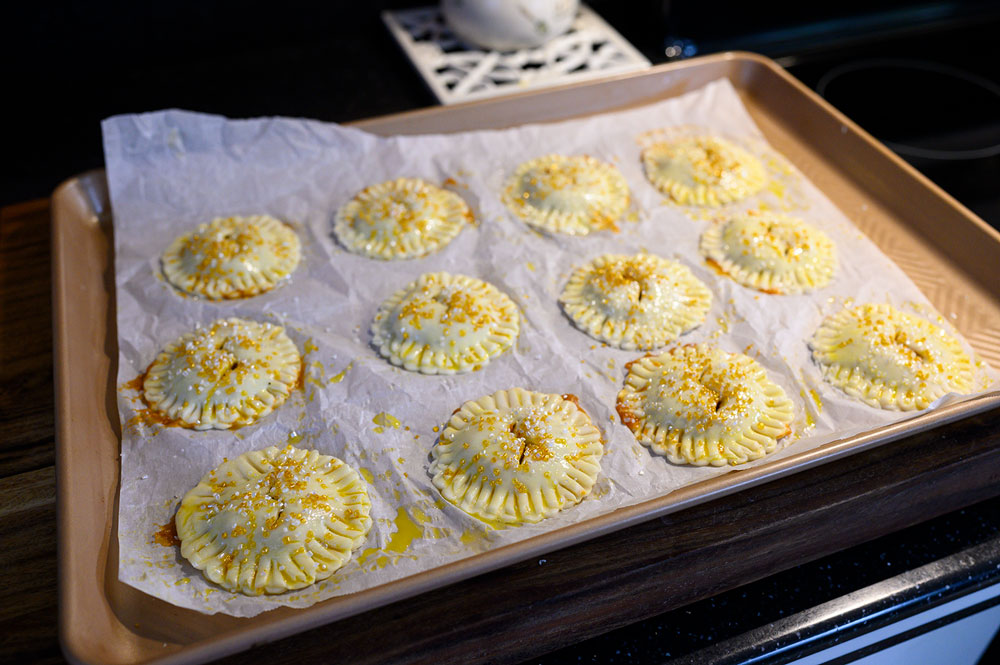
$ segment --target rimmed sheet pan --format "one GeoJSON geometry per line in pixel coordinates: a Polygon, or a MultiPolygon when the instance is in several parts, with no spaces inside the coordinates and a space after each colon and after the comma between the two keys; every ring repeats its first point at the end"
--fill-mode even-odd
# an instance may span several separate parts
{"type": "MultiPolygon", "coordinates": [[[[114,396],[116,345],[109,209],[103,173],[93,172],[66,182],[53,196],[53,244],[59,510],[61,633],[67,655],[81,662],[201,662],[399,600],[494,569],[889,442],[999,405],[1000,393],[992,393],[752,469],[727,474],[647,502],[360,593],[336,598],[303,610],[280,609],[248,620],[181,610],[129,588],[117,581],[116,501],[119,430],[114,396]]],[[[728,77],[771,145],[791,161],[897,263],[993,366],[1000,365],[1000,300],[994,286],[1000,250],[1000,235],[909,167],[767,59],[745,54],[723,54],[597,82],[444,109],[430,109],[360,122],[355,126],[381,134],[443,132],[557,120],[626,108],[678,95],[720,77],[728,77]]]]}

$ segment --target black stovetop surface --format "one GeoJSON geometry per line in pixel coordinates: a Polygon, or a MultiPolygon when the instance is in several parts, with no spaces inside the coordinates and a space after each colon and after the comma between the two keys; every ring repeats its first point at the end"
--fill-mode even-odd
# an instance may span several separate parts
{"type": "MultiPolygon", "coordinates": [[[[341,122],[433,105],[434,99],[394,43],[379,18],[380,9],[433,4],[433,0],[372,0],[362,3],[287,0],[279,10],[264,0],[244,0],[238,13],[191,0],[175,0],[167,5],[134,2],[124,11],[107,3],[7,3],[0,11],[0,24],[8,28],[0,41],[0,72],[9,96],[5,108],[7,119],[0,133],[0,205],[48,195],[64,178],[103,165],[99,121],[113,114],[180,108],[237,117],[286,115],[341,122]]],[[[951,67],[998,82],[994,41],[1000,27],[1000,3],[977,0],[932,1],[877,0],[804,3],[798,9],[767,12],[733,0],[700,3],[693,0],[590,0],[590,4],[654,63],[667,61],[667,48],[681,41],[697,54],[721,50],[752,50],[774,57],[812,88],[831,70],[848,63],[887,57],[951,67]]],[[[901,129],[900,117],[920,140],[936,140],[957,129],[967,143],[978,130],[980,144],[1000,143],[1000,113],[980,96],[937,75],[928,87],[926,72],[919,72],[908,90],[894,73],[830,87],[835,102],[880,139],[901,129]],[[909,105],[883,90],[885,80],[908,92],[909,105]],[[884,105],[872,102],[872,93],[896,103],[882,116],[871,113],[884,105]]],[[[918,160],[918,168],[993,225],[1000,225],[1000,156],[958,161],[918,160]]]]}

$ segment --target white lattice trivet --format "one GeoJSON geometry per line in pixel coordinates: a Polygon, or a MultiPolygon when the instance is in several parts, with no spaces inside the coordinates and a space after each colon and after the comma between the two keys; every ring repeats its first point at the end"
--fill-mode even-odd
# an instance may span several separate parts
{"type": "Polygon", "coordinates": [[[591,9],[582,4],[577,16],[568,32],[537,48],[506,52],[475,50],[453,34],[438,6],[405,10],[382,12],[383,20],[440,102],[446,104],[485,98],[646,68],[651,64],[633,46],[591,9]]]}

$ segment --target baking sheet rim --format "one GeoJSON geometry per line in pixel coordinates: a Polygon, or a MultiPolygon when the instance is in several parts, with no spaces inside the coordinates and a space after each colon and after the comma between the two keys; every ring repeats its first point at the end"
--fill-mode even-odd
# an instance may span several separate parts
{"type": "MultiPolygon", "coordinates": [[[[219,657],[249,646],[251,642],[269,641],[366,611],[540,555],[656,518],[775,479],[880,446],[905,436],[974,415],[1000,405],[1000,391],[992,391],[915,417],[830,443],[815,449],[690,485],[670,493],[590,519],[402,579],[354,594],[336,597],[256,627],[248,620],[245,628],[230,631],[217,638],[179,645],[179,651],[140,662],[193,662],[219,657]]],[[[56,457],[63,462],[70,437],[60,421],[68,420],[68,389],[60,375],[71,372],[71,360],[65,364],[56,362],[56,457]]],[[[105,177],[101,169],[69,179],[58,188],[52,197],[53,219],[57,219],[56,209],[67,204],[61,199],[75,187],[90,188],[90,201],[94,193],[93,179],[105,177]]],[[[63,558],[66,511],[71,507],[62,478],[69,470],[61,463],[62,471],[57,477],[57,499],[59,530],[59,558],[63,558]]],[[[54,296],[64,296],[69,283],[64,265],[53,260],[54,296]]],[[[54,297],[55,343],[63,342],[66,322],[57,310],[62,301],[54,297]]],[[[60,637],[67,656],[80,663],[70,648],[66,628],[68,620],[60,604],[60,637]]],[[[109,208],[93,210],[70,223],[91,223],[109,208]]],[[[60,601],[64,600],[73,580],[65,580],[60,560],[60,601]]],[[[944,198],[977,224],[984,224],[945,194],[944,198]]],[[[766,59],[751,54],[747,64],[772,66],[766,59]]],[[[739,54],[721,54],[711,60],[735,60],[739,54]]],[[[60,224],[53,227],[53,243],[55,248],[60,224]]],[[[107,229],[100,229],[104,243],[109,240],[107,229]]],[[[609,81],[634,75],[612,76],[609,81]]],[[[104,327],[104,343],[110,331],[104,327]]],[[[656,69],[639,74],[660,73],[656,69]]],[[[117,473],[113,491],[117,495],[117,473]]],[[[936,194],[942,194],[938,187],[932,187],[936,194]]],[[[111,536],[106,530],[104,542],[111,536]]]]}

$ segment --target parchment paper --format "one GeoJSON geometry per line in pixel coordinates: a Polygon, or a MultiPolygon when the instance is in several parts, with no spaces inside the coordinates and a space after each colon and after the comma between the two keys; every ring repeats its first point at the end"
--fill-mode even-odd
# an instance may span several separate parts
{"type": "MultiPolygon", "coordinates": [[[[335,595],[355,592],[674,490],[730,469],[674,466],[640,445],[613,412],[627,362],[643,354],[606,347],[574,328],[556,301],[572,268],[602,253],[647,251],[683,262],[712,289],[714,301],[705,324],[680,339],[682,343],[706,341],[755,356],[796,403],[795,435],[767,461],[914,415],[878,410],[850,399],[823,381],[806,343],[824,316],[852,303],[887,302],[915,310],[946,326],[914,284],[814,187],[768,147],[728,81],[720,80],[687,95],[633,110],[560,123],[446,135],[381,138],[354,129],[305,120],[274,118],[242,121],[178,111],[112,117],[102,124],[114,216],[122,446],[119,524],[120,580],[171,603],[203,612],[250,616],[280,605],[304,607],[335,595]],[[335,576],[304,591],[250,599],[210,584],[172,548],[157,543],[154,534],[172,519],[180,498],[224,458],[287,441],[337,456],[360,470],[369,481],[374,525],[363,548],[335,576]],[[467,400],[515,386],[543,392],[576,394],[606,437],[602,476],[590,498],[537,525],[493,530],[443,501],[427,476],[428,453],[452,411],[467,400]],[[766,207],[795,214],[824,230],[838,246],[839,267],[833,284],[802,297],[768,295],[744,288],[708,268],[698,252],[698,239],[710,221],[668,203],[643,176],[638,139],[644,132],[687,125],[740,141],[763,158],[776,183],[767,191],[727,210],[766,207]],[[195,326],[229,315],[281,323],[306,357],[305,388],[260,423],[235,431],[195,431],[142,424],[136,391],[126,384],[141,374],[164,345],[195,326]],[[489,280],[512,297],[522,309],[522,331],[515,347],[476,372],[452,377],[425,376],[393,367],[370,346],[369,325],[381,301],[423,273],[441,269],[489,280]],[[178,295],[160,276],[159,255],[174,237],[215,216],[267,213],[294,224],[303,241],[303,261],[288,283],[270,293],[240,302],[215,303],[178,295]],[[403,175],[447,184],[470,204],[478,221],[441,251],[421,259],[385,262],[349,254],[332,238],[332,214],[361,188],[403,175]],[[619,233],[599,232],[583,238],[535,233],[507,212],[498,197],[507,176],[523,161],[550,153],[591,155],[617,165],[630,185],[634,201],[619,233]],[[399,428],[372,422],[382,412],[399,419],[399,428]]],[[[997,373],[979,363],[977,390],[997,381],[997,373]]]]}

